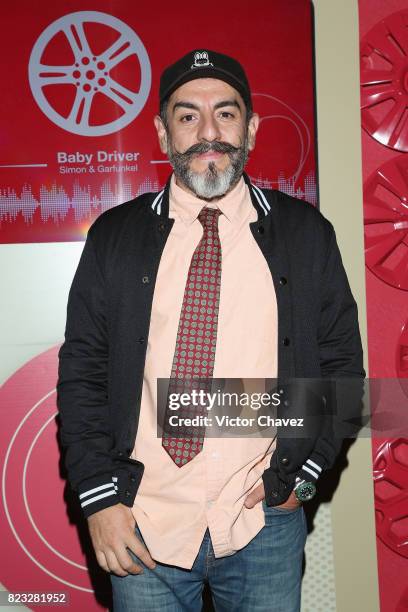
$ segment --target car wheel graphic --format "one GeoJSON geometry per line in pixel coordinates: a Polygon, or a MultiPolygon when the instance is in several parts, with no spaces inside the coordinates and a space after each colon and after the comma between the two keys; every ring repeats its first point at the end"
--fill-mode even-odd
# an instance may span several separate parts
{"type": "Polygon", "coordinates": [[[132,29],[122,21],[108,14],[95,11],[80,11],[65,16],[56,20],[41,33],[32,50],[29,62],[29,80],[32,93],[39,107],[51,121],[66,131],[84,136],[102,136],[116,132],[131,123],[143,109],[149,94],[151,85],[151,68],[149,58],[142,41],[132,29]],[[66,37],[75,59],[73,65],[50,65],[42,63],[42,58],[49,44],[61,33],[66,37]],[[136,56],[140,65],[140,87],[136,93],[113,78],[110,71],[131,56],[136,56]],[[93,52],[86,35],[84,23],[101,24],[110,28],[120,36],[98,55],[93,52]],[[56,87],[69,84],[76,88],[75,98],[68,116],[64,116],[53,106],[44,93],[44,88],[51,85],[56,87]],[[118,106],[119,118],[95,126],[90,123],[90,116],[96,94],[103,94],[118,106]]]}
{"type": "Polygon", "coordinates": [[[378,22],[363,39],[361,46],[361,108],[362,126],[374,139],[386,146],[404,152],[408,151],[408,47],[408,11],[404,10],[393,14],[378,22]]]}
{"type": "Polygon", "coordinates": [[[408,290],[408,197],[407,160],[404,154],[386,163],[375,171],[367,180],[364,186],[364,213],[366,266],[380,279],[393,287],[403,290],[408,290]]]}
{"type": "Polygon", "coordinates": [[[406,513],[408,494],[408,440],[401,438],[396,438],[382,443],[376,452],[374,462],[374,490],[377,534],[384,544],[396,553],[408,559],[408,536],[407,527],[408,519],[406,513]]]}

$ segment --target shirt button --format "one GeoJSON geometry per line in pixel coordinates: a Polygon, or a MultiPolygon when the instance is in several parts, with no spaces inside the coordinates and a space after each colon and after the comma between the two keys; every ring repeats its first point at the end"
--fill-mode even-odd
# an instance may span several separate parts
{"type": "Polygon", "coordinates": [[[214,451],[215,452],[212,452],[211,456],[213,456],[211,457],[215,459],[219,458],[219,453],[218,451],[214,451]]]}
{"type": "Polygon", "coordinates": [[[290,462],[289,461],[288,457],[284,457],[281,459],[281,463],[284,465],[286,465],[290,462]]]}
{"type": "Polygon", "coordinates": [[[290,344],[290,339],[287,337],[286,336],[283,340],[283,345],[285,346],[289,346],[290,344]]]}
{"type": "Polygon", "coordinates": [[[281,285],[286,285],[287,283],[287,278],[283,276],[281,276],[279,281],[281,285]]]}
{"type": "Polygon", "coordinates": [[[125,490],[125,495],[126,497],[130,497],[131,495],[130,491],[129,490],[125,490]]]}
{"type": "Polygon", "coordinates": [[[211,507],[214,503],[213,501],[207,501],[207,507],[211,507]]]}
{"type": "Polygon", "coordinates": [[[164,223],[160,223],[158,226],[159,231],[162,232],[164,231],[165,227],[164,223]]]}
{"type": "Polygon", "coordinates": [[[143,344],[145,340],[145,338],[143,337],[139,337],[138,339],[138,343],[141,344],[143,344]]]}
{"type": "Polygon", "coordinates": [[[150,281],[149,276],[145,275],[147,276],[143,276],[142,279],[142,283],[145,284],[149,283],[150,281]]]}
{"type": "Polygon", "coordinates": [[[259,232],[257,233],[264,234],[264,230],[265,231],[263,226],[259,226],[257,230],[259,232]]]}

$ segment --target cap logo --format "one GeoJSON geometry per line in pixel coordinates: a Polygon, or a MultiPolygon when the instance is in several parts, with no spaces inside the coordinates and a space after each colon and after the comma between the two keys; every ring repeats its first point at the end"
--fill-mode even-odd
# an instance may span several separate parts
{"type": "Polygon", "coordinates": [[[208,52],[204,51],[199,51],[201,52],[195,52],[194,57],[194,63],[191,67],[191,69],[203,67],[213,66],[213,65],[209,60],[208,52]]]}

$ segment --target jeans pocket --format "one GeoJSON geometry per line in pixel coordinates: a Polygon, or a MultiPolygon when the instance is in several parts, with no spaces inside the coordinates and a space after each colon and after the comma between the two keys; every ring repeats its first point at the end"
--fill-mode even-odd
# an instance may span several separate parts
{"type": "Polygon", "coordinates": [[[301,503],[297,508],[281,508],[277,506],[267,506],[264,499],[262,503],[263,504],[265,527],[272,527],[275,529],[286,529],[290,524],[292,529],[303,519],[304,513],[301,503]]]}
{"type": "Polygon", "coordinates": [[[263,509],[265,513],[282,514],[287,514],[293,513],[298,511],[302,506],[301,504],[294,508],[281,507],[277,506],[267,506],[265,500],[263,498],[262,503],[263,509]]]}

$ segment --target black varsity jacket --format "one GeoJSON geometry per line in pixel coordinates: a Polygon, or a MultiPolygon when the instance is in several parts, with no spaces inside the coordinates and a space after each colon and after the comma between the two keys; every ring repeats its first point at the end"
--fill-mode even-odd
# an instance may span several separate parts
{"type": "MultiPolygon", "coordinates": [[[[65,338],[59,352],[57,401],[60,417],[60,436],[69,483],[78,496],[85,516],[120,502],[132,507],[145,465],[130,458],[135,441],[139,417],[145,359],[155,281],[162,253],[174,221],[169,216],[169,181],[161,193],[149,193],[105,211],[91,225],[69,294],[65,338]]],[[[278,312],[278,378],[364,377],[357,310],[342,263],[333,228],[320,212],[309,204],[278,191],[259,189],[244,175],[258,219],[250,224],[251,232],[269,266],[276,293],[278,312]]],[[[267,506],[285,502],[293,487],[296,475],[315,482],[324,470],[332,467],[341,445],[330,429],[324,427],[314,439],[277,438],[277,447],[263,476],[267,506]]]]}

